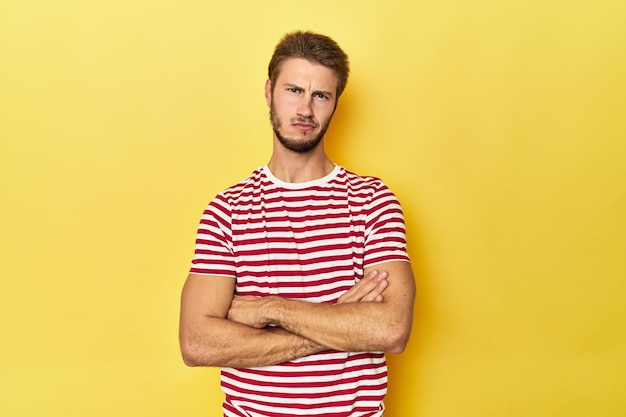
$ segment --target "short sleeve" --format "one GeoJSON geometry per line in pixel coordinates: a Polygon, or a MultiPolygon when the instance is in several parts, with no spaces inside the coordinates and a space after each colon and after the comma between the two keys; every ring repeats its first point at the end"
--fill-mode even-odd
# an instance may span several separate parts
{"type": "Polygon", "coordinates": [[[406,239],[406,232],[403,211],[397,198],[387,186],[380,182],[373,193],[367,209],[365,231],[365,240],[364,263],[365,267],[389,261],[409,261],[406,239]]]}
{"type": "Polygon", "coordinates": [[[227,200],[220,194],[207,206],[202,215],[196,236],[195,251],[190,270],[190,273],[197,274],[236,277],[234,256],[233,255],[231,224],[231,210],[227,200]]]}

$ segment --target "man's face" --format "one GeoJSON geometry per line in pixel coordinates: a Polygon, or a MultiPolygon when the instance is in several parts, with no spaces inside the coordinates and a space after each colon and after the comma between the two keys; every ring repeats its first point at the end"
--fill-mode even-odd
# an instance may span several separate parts
{"type": "Polygon", "coordinates": [[[295,152],[302,153],[310,152],[318,146],[327,130],[336,106],[337,77],[331,69],[299,58],[291,58],[282,63],[279,76],[273,86],[269,80],[266,84],[265,94],[267,102],[270,107],[270,116],[275,136],[284,147],[295,152]]]}

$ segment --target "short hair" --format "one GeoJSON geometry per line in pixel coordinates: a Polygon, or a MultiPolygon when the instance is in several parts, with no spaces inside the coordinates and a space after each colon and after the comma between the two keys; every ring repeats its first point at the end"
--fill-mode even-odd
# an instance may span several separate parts
{"type": "Polygon", "coordinates": [[[276,46],[268,68],[268,76],[272,83],[272,90],[279,75],[281,66],[284,61],[290,58],[302,58],[314,63],[327,67],[334,71],[337,77],[337,98],[341,95],[345,88],[348,80],[349,72],[349,62],[348,57],[335,41],[327,36],[309,31],[296,31],[285,35],[276,46]]]}

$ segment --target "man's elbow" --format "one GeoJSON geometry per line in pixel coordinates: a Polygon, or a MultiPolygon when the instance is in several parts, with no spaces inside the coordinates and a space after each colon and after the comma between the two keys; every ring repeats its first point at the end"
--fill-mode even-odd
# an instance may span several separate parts
{"type": "Polygon", "coordinates": [[[207,366],[216,366],[211,362],[212,355],[207,351],[205,347],[191,340],[180,340],[180,347],[183,361],[185,365],[190,367],[207,366]]]}
{"type": "Polygon", "coordinates": [[[399,354],[403,352],[407,346],[410,334],[410,326],[402,326],[399,328],[395,329],[391,332],[389,332],[386,336],[385,351],[391,353],[395,354],[399,354]]]}
{"type": "Polygon", "coordinates": [[[201,366],[200,359],[199,361],[198,349],[193,346],[193,344],[187,341],[181,341],[180,346],[181,350],[182,358],[185,365],[192,367],[201,366]]]}
{"type": "Polygon", "coordinates": [[[386,350],[387,352],[395,354],[399,354],[403,352],[405,349],[408,342],[408,337],[404,338],[398,338],[395,340],[390,341],[390,342],[386,350]]]}
{"type": "Polygon", "coordinates": [[[201,365],[192,357],[183,354],[183,361],[186,366],[191,367],[196,367],[201,365]]]}
{"type": "Polygon", "coordinates": [[[404,351],[406,347],[406,343],[399,343],[390,347],[387,351],[388,353],[399,354],[403,352],[404,351]]]}

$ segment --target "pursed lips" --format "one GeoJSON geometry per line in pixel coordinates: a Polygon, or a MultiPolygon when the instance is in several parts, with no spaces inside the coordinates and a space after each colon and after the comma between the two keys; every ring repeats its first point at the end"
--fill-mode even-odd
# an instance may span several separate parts
{"type": "Polygon", "coordinates": [[[304,120],[304,119],[299,118],[292,122],[292,126],[300,130],[307,130],[307,131],[315,129],[317,126],[315,123],[304,120]]]}

